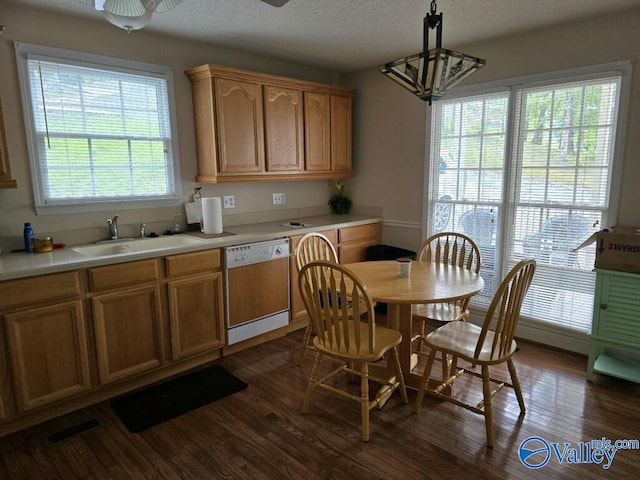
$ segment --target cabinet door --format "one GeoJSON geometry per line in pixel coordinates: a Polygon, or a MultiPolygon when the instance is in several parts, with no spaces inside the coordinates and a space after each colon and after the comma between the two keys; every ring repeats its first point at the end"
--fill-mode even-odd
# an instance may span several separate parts
{"type": "Polygon", "coordinates": [[[304,97],[305,119],[305,168],[307,172],[329,172],[331,168],[330,149],[330,104],[329,95],[321,93],[305,92],[304,97]]]}
{"type": "Polygon", "coordinates": [[[267,172],[301,172],[304,168],[303,108],[301,91],[282,87],[265,86],[264,91],[265,137],[266,168],[267,172]]]}
{"type": "Polygon", "coordinates": [[[352,168],[352,101],[350,97],[335,96],[331,96],[331,170],[335,172],[351,172],[352,168]]]}
{"type": "Polygon", "coordinates": [[[640,347],[640,321],[637,316],[640,311],[640,298],[638,294],[640,287],[640,281],[632,275],[621,275],[597,273],[600,277],[600,304],[595,306],[594,312],[598,318],[596,335],[611,341],[626,344],[634,344],[640,347]]]}
{"type": "Polygon", "coordinates": [[[15,180],[11,178],[11,173],[9,159],[3,120],[2,107],[0,102],[0,188],[17,188],[17,184],[15,180]]]}
{"type": "Polygon", "coordinates": [[[101,384],[109,383],[159,366],[162,362],[162,330],[159,286],[155,285],[142,287],[92,297],[98,364],[99,379],[101,384]]]}
{"type": "Polygon", "coordinates": [[[82,302],[77,300],[5,315],[5,323],[7,334],[7,340],[11,356],[11,362],[17,406],[18,410],[27,410],[89,390],[90,382],[88,346],[82,302]]]}
{"type": "Polygon", "coordinates": [[[380,243],[381,235],[381,226],[378,222],[373,224],[369,224],[351,227],[343,228],[339,230],[339,239],[338,250],[339,260],[341,264],[347,264],[366,260],[366,252],[368,247],[380,243]]]}
{"type": "Polygon", "coordinates": [[[168,292],[170,315],[172,354],[173,359],[177,360],[206,351],[221,348],[224,344],[224,318],[222,272],[216,272],[168,282],[168,292]]]}
{"type": "Polygon", "coordinates": [[[216,79],[215,83],[216,95],[216,110],[218,133],[219,166],[221,175],[254,174],[264,172],[264,134],[262,88],[259,84],[237,80],[221,79],[216,79]]]}

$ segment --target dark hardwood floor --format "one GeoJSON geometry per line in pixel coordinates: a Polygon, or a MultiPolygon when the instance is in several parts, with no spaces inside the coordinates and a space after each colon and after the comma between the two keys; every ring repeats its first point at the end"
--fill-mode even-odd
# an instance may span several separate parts
{"type": "MultiPolygon", "coordinates": [[[[245,390],[138,434],[130,434],[105,402],[0,439],[0,479],[275,479],[407,479],[428,478],[451,479],[636,479],[640,471],[640,450],[618,450],[608,470],[598,463],[569,463],[569,459],[581,460],[570,451],[595,439],[638,439],[640,435],[640,385],[598,375],[591,384],[585,380],[586,358],[522,342],[515,358],[528,412],[521,419],[513,391],[505,389],[495,399],[495,448],[485,448],[484,418],[457,407],[426,398],[419,415],[413,412],[414,391],[409,393],[410,405],[403,405],[396,394],[383,409],[371,411],[371,442],[361,442],[359,405],[320,391],[308,416],[299,413],[312,357],[309,353],[300,367],[294,362],[301,338],[300,332],[224,358],[220,363],[250,386],[245,390]],[[520,444],[532,435],[558,445],[559,452],[567,454],[561,463],[553,453],[548,463],[535,471],[524,466],[518,456],[520,444]],[[54,444],[47,439],[53,433],[94,418],[100,425],[54,444]]],[[[456,384],[456,390],[469,387],[456,384]]],[[[479,395],[479,387],[472,394],[479,395]]]]}

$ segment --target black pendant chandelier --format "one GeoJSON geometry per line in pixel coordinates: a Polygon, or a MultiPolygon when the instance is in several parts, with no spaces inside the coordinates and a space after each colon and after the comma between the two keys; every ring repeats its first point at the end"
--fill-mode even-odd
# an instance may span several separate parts
{"type": "Polygon", "coordinates": [[[430,10],[424,18],[423,37],[423,51],[419,53],[387,63],[379,68],[381,72],[431,105],[432,100],[437,100],[448,90],[465,78],[486,64],[485,60],[455,51],[445,49],[441,47],[442,37],[442,13],[436,14],[437,7],[436,0],[431,0],[430,10]],[[436,48],[429,50],[428,45],[429,30],[436,29],[436,48]]]}

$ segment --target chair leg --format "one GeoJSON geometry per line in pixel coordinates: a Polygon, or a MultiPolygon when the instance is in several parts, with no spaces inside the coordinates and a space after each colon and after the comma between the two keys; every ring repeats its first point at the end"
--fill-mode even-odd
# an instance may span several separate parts
{"type": "Polygon", "coordinates": [[[309,344],[311,336],[311,323],[309,322],[306,327],[304,332],[303,339],[298,360],[298,364],[300,365],[303,361],[304,355],[309,344]]]}
{"type": "Polygon", "coordinates": [[[366,362],[362,362],[360,367],[361,377],[361,393],[360,397],[362,426],[362,440],[368,443],[370,434],[369,419],[369,392],[368,369],[368,365],[366,362]]]}
{"type": "Polygon", "coordinates": [[[492,448],[494,440],[493,422],[492,399],[490,380],[489,365],[482,365],[482,381],[483,387],[484,409],[485,423],[487,442],[487,446],[492,448]]]}
{"type": "Polygon", "coordinates": [[[394,366],[395,371],[397,379],[398,379],[401,398],[403,403],[406,404],[408,403],[408,399],[406,389],[406,387],[398,356],[397,347],[394,347],[390,352],[394,366]]]}
{"type": "Polygon", "coordinates": [[[447,381],[450,375],[450,360],[447,354],[443,352],[441,353],[442,373],[442,378],[443,382],[447,381]]]}
{"type": "Polygon", "coordinates": [[[304,414],[308,412],[311,402],[314,391],[317,385],[318,379],[317,373],[321,362],[320,359],[321,353],[317,352],[315,356],[314,362],[310,373],[306,391],[305,396],[303,402],[302,413],[304,414]]]}
{"type": "Polygon", "coordinates": [[[420,383],[419,390],[417,396],[415,405],[414,410],[417,414],[420,410],[421,406],[426,390],[435,358],[436,358],[436,350],[432,348],[429,354],[428,360],[420,383]]]}
{"type": "Polygon", "coordinates": [[[520,384],[512,358],[509,358],[507,361],[509,372],[510,372],[511,380],[520,408],[521,414],[524,414],[526,410],[523,396],[521,390],[520,384]]]}

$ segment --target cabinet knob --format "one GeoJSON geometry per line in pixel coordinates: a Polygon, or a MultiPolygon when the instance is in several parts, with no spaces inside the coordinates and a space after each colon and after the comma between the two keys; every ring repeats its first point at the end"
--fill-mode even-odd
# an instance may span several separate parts
{"type": "Polygon", "coordinates": [[[605,310],[608,308],[608,305],[603,303],[604,304],[600,304],[600,309],[605,310]]]}

